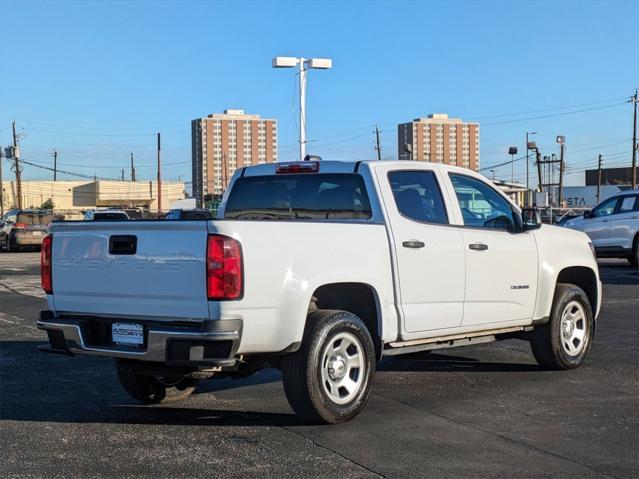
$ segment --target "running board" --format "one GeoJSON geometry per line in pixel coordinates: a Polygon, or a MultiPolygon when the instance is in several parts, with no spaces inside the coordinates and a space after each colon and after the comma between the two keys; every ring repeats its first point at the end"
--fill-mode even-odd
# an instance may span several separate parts
{"type": "Polygon", "coordinates": [[[430,350],[464,346],[474,344],[488,343],[497,340],[499,336],[507,334],[532,331],[535,327],[529,326],[517,327],[505,328],[494,330],[444,336],[430,338],[405,341],[400,341],[389,343],[385,348],[383,352],[383,356],[392,356],[430,350]]]}

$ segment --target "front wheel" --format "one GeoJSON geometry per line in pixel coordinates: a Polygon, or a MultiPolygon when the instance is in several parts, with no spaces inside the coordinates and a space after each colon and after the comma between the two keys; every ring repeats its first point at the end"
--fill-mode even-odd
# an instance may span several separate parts
{"type": "Polygon", "coordinates": [[[116,360],[116,369],[118,378],[121,384],[128,394],[137,400],[147,404],[154,404],[178,401],[185,399],[195,391],[199,381],[192,378],[145,375],[138,372],[134,365],[129,362],[120,360],[116,360]]]}
{"type": "Polygon", "coordinates": [[[282,366],[284,389],[290,405],[297,415],[312,423],[332,424],[346,421],[354,417],[364,408],[371,391],[375,369],[375,351],[371,336],[366,326],[359,317],[349,312],[333,310],[316,310],[307,315],[307,324],[302,346],[298,351],[285,357],[282,366]]]}
{"type": "Polygon", "coordinates": [[[594,321],[592,309],[588,298],[584,291],[576,285],[568,284],[558,284],[555,291],[550,319],[548,323],[535,328],[531,341],[531,347],[534,357],[540,365],[548,369],[561,370],[572,369],[580,366],[583,362],[590,349],[594,330],[594,321]]]}

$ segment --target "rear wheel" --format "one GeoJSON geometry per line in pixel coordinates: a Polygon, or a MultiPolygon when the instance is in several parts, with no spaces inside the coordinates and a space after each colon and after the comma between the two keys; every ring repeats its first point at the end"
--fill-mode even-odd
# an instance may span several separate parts
{"type": "Polygon", "coordinates": [[[139,373],[133,364],[127,361],[116,360],[116,368],[118,379],[125,390],[135,399],[148,404],[163,403],[177,401],[185,399],[194,392],[198,384],[198,379],[189,378],[185,378],[181,376],[176,377],[147,375],[139,373]]]}
{"type": "Polygon", "coordinates": [[[331,310],[318,310],[309,313],[302,346],[299,351],[284,358],[282,366],[284,389],[290,405],[299,416],[312,423],[337,423],[346,421],[354,417],[364,408],[371,391],[375,369],[375,351],[371,336],[367,328],[360,318],[350,312],[331,310]]]}
{"type": "Polygon", "coordinates": [[[594,330],[594,318],[588,297],[582,289],[572,284],[558,284],[555,290],[550,320],[547,324],[536,327],[531,340],[531,348],[534,356],[538,363],[545,368],[557,370],[573,369],[581,365],[590,349],[594,330]]]}
{"type": "Polygon", "coordinates": [[[633,245],[632,254],[627,258],[629,262],[632,266],[639,266],[639,233],[635,238],[633,242],[633,245]]]}

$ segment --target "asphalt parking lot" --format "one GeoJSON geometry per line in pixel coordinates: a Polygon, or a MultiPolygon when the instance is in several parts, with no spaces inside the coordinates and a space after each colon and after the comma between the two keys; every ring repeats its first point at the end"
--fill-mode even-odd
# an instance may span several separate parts
{"type": "Polygon", "coordinates": [[[43,354],[36,349],[46,338],[34,325],[39,311],[46,307],[39,286],[39,257],[37,253],[0,253],[0,448],[2,477],[136,476],[170,476],[377,477],[639,477],[639,274],[622,261],[610,260],[600,264],[604,287],[604,303],[590,356],[582,369],[565,372],[542,371],[534,362],[527,343],[516,340],[387,359],[380,364],[369,406],[354,421],[336,426],[307,426],[296,419],[285,400],[278,370],[266,370],[244,380],[214,380],[201,383],[195,395],[181,403],[157,406],[139,406],[119,387],[111,360],[43,354]]]}

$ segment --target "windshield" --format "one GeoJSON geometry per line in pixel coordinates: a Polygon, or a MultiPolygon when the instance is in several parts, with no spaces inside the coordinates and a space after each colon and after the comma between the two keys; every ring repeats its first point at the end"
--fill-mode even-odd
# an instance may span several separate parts
{"type": "Polygon", "coordinates": [[[289,174],[278,176],[240,177],[235,183],[230,194],[225,210],[224,218],[252,220],[307,219],[365,219],[371,217],[371,208],[362,177],[356,174],[289,174]]]}

